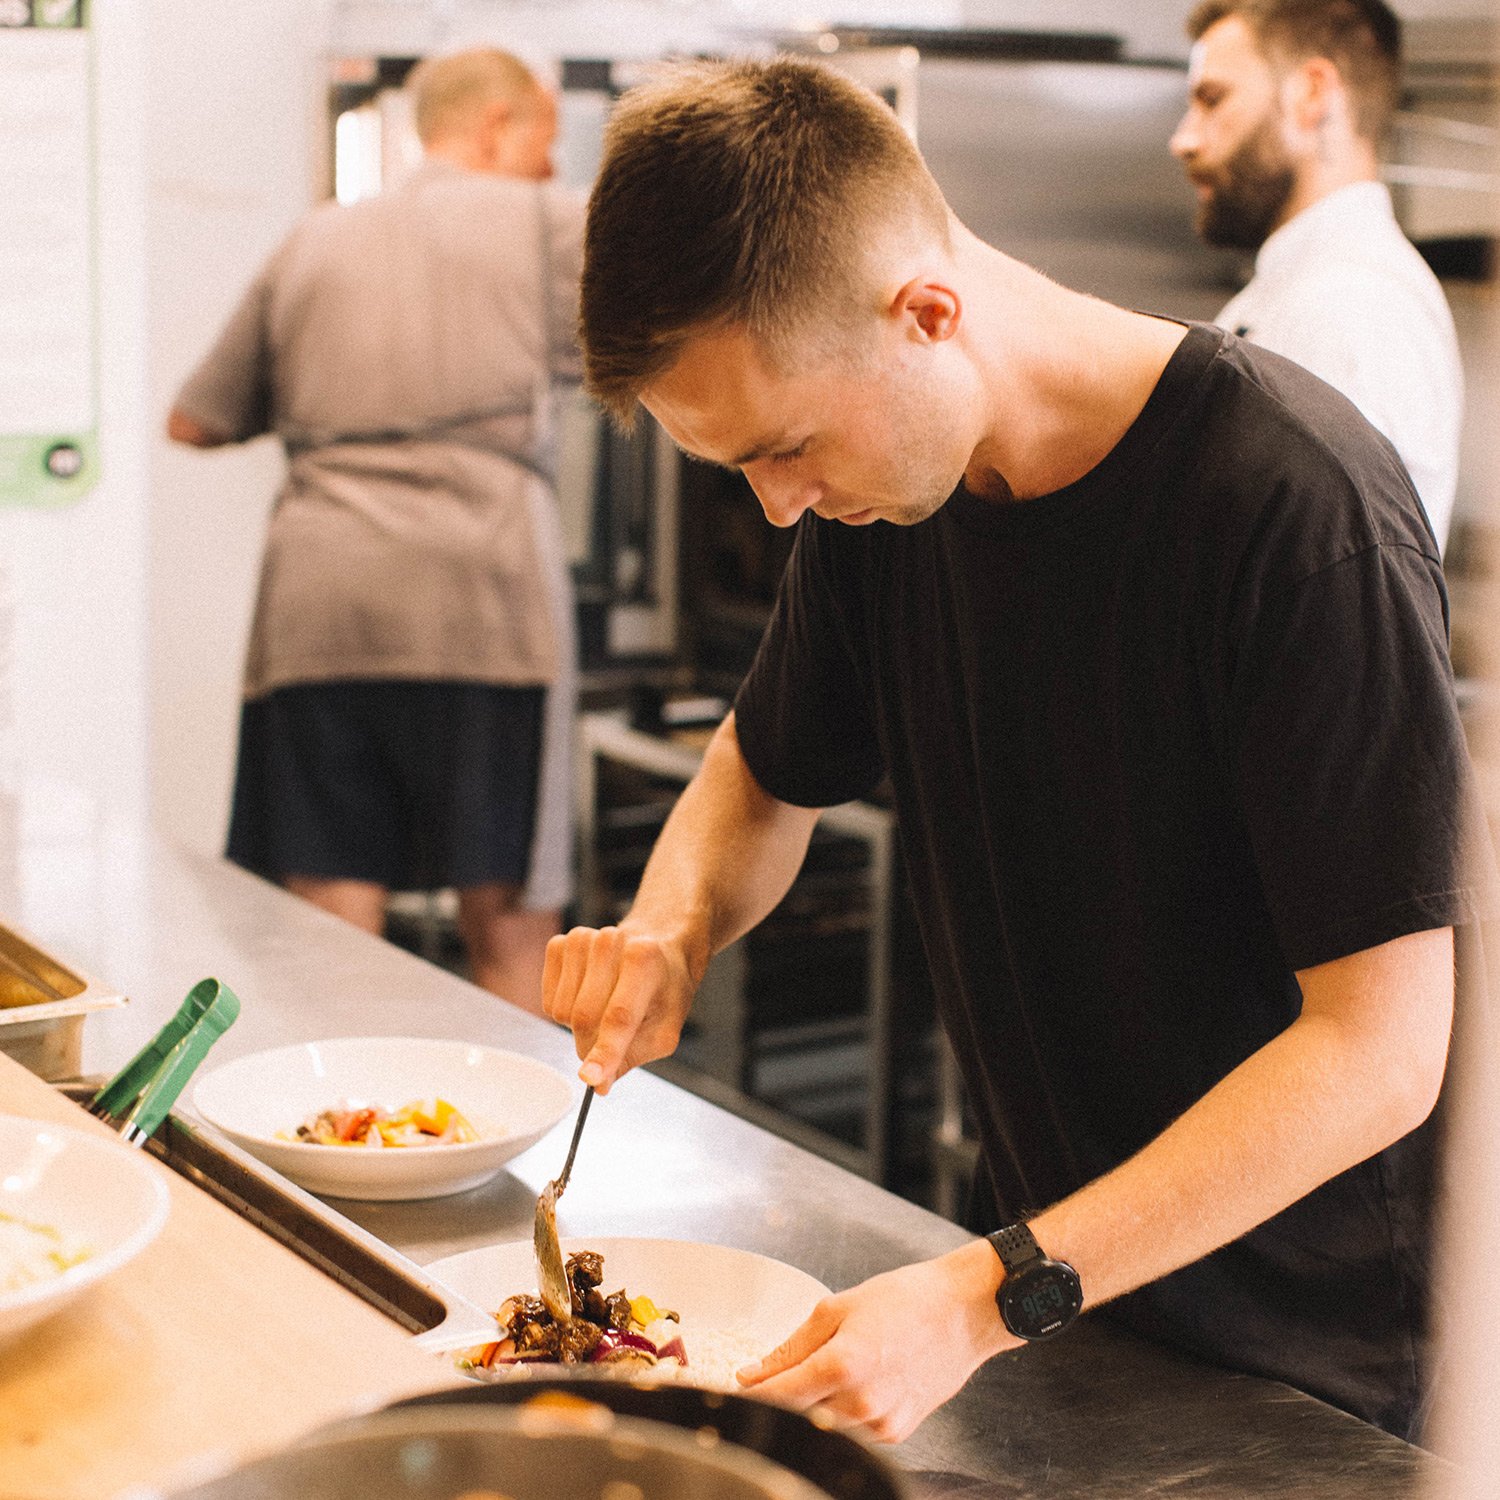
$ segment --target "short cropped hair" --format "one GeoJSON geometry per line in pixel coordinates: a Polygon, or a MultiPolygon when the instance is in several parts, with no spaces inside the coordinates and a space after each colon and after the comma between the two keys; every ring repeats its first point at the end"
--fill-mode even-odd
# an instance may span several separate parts
{"type": "Polygon", "coordinates": [[[624,425],[629,425],[640,390],[674,363],[690,337],[716,327],[743,326],[774,365],[785,360],[794,335],[832,332],[851,321],[865,288],[865,251],[880,229],[913,226],[949,242],[948,208],[921,157],[891,110],[867,89],[821,64],[785,58],[674,64],[621,98],[606,132],[604,156],[588,207],[580,319],[587,389],[624,425]]]}
{"type": "Polygon", "coordinates": [[[464,133],[478,125],[483,109],[496,102],[524,105],[541,88],[531,70],[516,56],[496,48],[478,48],[421,61],[408,77],[407,88],[412,92],[415,126],[424,147],[445,136],[464,133]]]}
{"type": "Polygon", "coordinates": [[[1201,0],[1186,21],[1188,36],[1196,42],[1213,24],[1236,15],[1250,27],[1264,55],[1295,63],[1317,56],[1333,61],[1353,101],[1355,130],[1364,138],[1377,143],[1387,130],[1399,97],[1402,60],[1401,21],[1383,0],[1201,0]]]}

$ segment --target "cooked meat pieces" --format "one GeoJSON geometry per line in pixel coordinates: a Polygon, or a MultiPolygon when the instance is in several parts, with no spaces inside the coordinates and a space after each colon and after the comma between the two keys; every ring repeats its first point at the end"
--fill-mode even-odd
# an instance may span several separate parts
{"type": "Polygon", "coordinates": [[[630,1301],[622,1289],[607,1298],[598,1290],[602,1275],[602,1257],[598,1252],[580,1251],[569,1257],[566,1266],[574,1313],[573,1318],[560,1326],[540,1298],[526,1293],[510,1297],[499,1309],[498,1320],[506,1326],[515,1349],[515,1358],[551,1360],[575,1364],[589,1361],[607,1328],[627,1330],[631,1321],[630,1301]]]}
{"type": "Polygon", "coordinates": [[[564,1327],[556,1330],[558,1334],[558,1357],[564,1364],[587,1363],[603,1336],[603,1330],[593,1322],[576,1317],[564,1327]]]}
{"type": "Polygon", "coordinates": [[[497,1315],[500,1321],[508,1326],[514,1334],[527,1323],[551,1320],[551,1315],[540,1297],[530,1294],[519,1294],[508,1299],[501,1307],[497,1315]]]}
{"type": "Polygon", "coordinates": [[[606,1323],[608,1327],[620,1331],[628,1330],[631,1322],[632,1312],[630,1301],[624,1290],[622,1289],[605,1299],[606,1323]]]}
{"type": "Polygon", "coordinates": [[[546,1321],[534,1321],[526,1323],[519,1331],[513,1331],[512,1336],[518,1358],[560,1359],[560,1326],[551,1320],[550,1315],[546,1321]]]}
{"type": "Polygon", "coordinates": [[[603,1271],[603,1259],[601,1253],[585,1250],[572,1253],[567,1259],[565,1269],[567,1278],[576,1298],[580,1298],[590,1289],[598,1287],[602,1281],[603,1271]]]}
{"type": "Polygon", "coordinates": [[[570,1289],[573,1315],[603,1326],[607,1323],[608,1313],[604,1297],[598,1290],[603,1275],[602,1256],[599,1252],[577,1251],[568,1257],[565,1268],[570,1289]]]}

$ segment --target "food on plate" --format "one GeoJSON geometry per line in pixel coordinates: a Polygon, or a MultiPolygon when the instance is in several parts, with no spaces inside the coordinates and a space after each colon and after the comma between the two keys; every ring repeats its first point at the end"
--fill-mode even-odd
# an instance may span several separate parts
{"type": "Polygon", "coordinates": [[[88,1258],[90,1251],[68,1241],[59,1229],[51,1225],[32,1222],[0,1211],[0,1294],[16,1292],[36,1283],[53,1279],[88,1258]]]}
{"type": "Polygon", "coordinates": [[[680,1333],[678,1313],[658,1307],[648,1295],[630,1297],[624,1289],[603,1294],[603,1256],[584,1249],[568,1256],[565,1266],[573,1315],[565,1321],[555,1320],[539,1296],[525,1292],[507,1298],[495,1316],[503,1334],[498,1340],[470,1349],[459,1360],[460,1367],[473,1373],[501,1373],[508,1366],[531,1363],[594,1364],[651,1368],[663,1364],[686,1368],[689,1359],[680,1333]]]}
{"type": "Polygon", "coordinates": [[[377,1106],[362,1106],[346,1103],[318,1112],[298,1126],[294,1135],[280,1134],[283,1139],[319,1145],[372,1147],[376,1148],[430,1146],[478,1141],[480,1132],[449,1100],[416,1100],[391,1113],[377,1106]]]}

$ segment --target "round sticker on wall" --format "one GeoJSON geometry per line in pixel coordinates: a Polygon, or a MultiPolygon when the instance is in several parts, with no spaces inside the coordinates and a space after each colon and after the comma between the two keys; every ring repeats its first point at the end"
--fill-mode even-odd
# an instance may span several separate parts
{"type": "Polygon", "coordinates": [[[47,471],[54,477],[60,479],[69,479],[75,477],[83,467],[84,459],[82,451],[76,444],[69,442],[59,442],[45,451],[44,462],[47,471]]]}

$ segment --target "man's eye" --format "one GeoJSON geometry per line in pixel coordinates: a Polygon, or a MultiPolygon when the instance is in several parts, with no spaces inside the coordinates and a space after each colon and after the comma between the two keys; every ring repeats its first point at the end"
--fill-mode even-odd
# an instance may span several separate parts
{"type": "Polygon", "coordinates": [[[801,457],[805,450],[807,443],[801,443],[796,448],[769,455],[771,463],[786,463],[801,457]]]}

